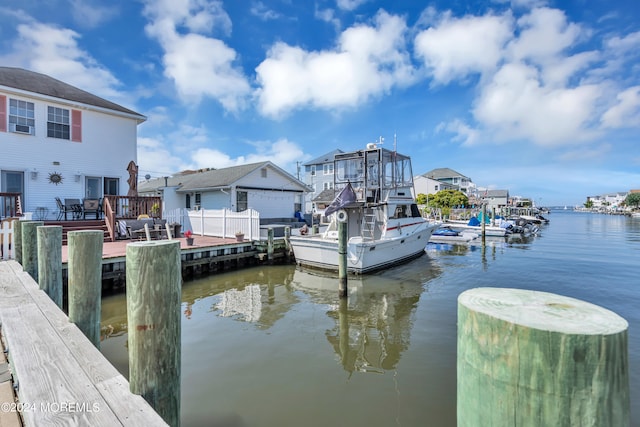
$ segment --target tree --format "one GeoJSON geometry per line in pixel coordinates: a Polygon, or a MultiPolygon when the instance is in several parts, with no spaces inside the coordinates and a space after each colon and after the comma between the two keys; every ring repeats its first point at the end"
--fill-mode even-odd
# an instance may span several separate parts
{"type": "Polygon", "coordinates": [[[625,200],[625,204],[628,206],[633,206],[637,208],[640,204],[640,193],[631,193],[629,194],[628,194],[625,200]]]}
{"type": "Polygon", "coordinates": [[[468,197],[462,192],[458,190],[442,190],[433,195],[429,195],[429,205],[436,207],[441,208],[466,205],[468,204],[468,197]]]}
{"type": "Polygon", "coordinates": [[[589,199],[584,203],[584,207],[588,209],[592,208],[593,206],[593,201],[590,199],[589,199]]]}
{"type": "Polygon", "coordinates": [[[428,196],[422,193],[419,193],[416,197],[416,203],[420,205],[424,205],[427,204],[428,198],[428,196]]]}

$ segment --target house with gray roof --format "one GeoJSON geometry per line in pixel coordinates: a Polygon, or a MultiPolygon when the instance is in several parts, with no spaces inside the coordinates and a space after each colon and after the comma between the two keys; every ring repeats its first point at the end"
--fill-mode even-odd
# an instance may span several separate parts
{"type": "MultiPolygon", "coordinates": [[[[145,121],[146,117],[136,112],[49,76],[20,68],[0,67],[0,188],[0,192],[20,193],[23,212],[37,212],[36,219],[55,219],[56,203],[54,198],[99,198],[105,195],[126,195],[129,190],[127,165],[132,161],[137,162],[137,126],[145,121]]],[[[13,215],[4,204],[0,204],[0,217],[13,215]]]]}
{"type": "MultiPolygon", "coordinates": [[[[472,182],[471,178],[467,177],[452,169],[448,168],[436,168],[421,175],[421,176],[447,184],[448,189],[454,189],[459,190],[470,195],[475,191],[475,186],[472,182]]],[[[440,189],[445,189],[444,187],[440,189]]]]}
{"type": "Polygon", "coordinates": [[[310,213],[313,209],[313,201],[321,192],[334,188],[334,159],[336,154],[344,153],[341,149],[336,149],[309,161],[303,164],[305,171],[303,180],[306,185],[312,188],[311,192],[307,194],[303,208],[305,213],[310,213]]]}
{"type": "Polygon", "coordinates": [[[311,189],[302,182],[270,161],[260,162],[218,169],[202,169],[194,171],[186,171],[170,176],[138,182],[138,195],[162,195],[164,204],[163,211],[169,211],[175,209],[229,209],[233,211],[240,212],[250,208],[259,212],[261,220],[265,219],[294,218],[296,212],[301,210],[305,195],[311,189]]]}
{"type": "Polygon", "coordinates": [[[509,194],[508,190],[487,190],[482,193],[481,192],[479,196],[482,202],[486,204],[488,209],[494,208],[498,209],[507,206],[509,203],[509,194]]]}

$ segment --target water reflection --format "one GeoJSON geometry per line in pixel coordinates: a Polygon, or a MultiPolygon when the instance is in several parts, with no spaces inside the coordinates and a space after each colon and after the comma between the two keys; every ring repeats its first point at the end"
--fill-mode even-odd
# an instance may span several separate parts
{"type": "MultiPolygon", "coordinates": [[[[337,292],[338,282],[336,276],[321,276],[302,270],[295,271],[291,285],[311,296],[315,303],[328,305],[327,316],[335,322],[334,327],[326,331],[325,336],[347,372],[381,372],[395,369],[403,353],[409,346],[414,313],[421,295],[428,286],[428,282],[440,273],[439,267],[430,266],[419,272],[414,269],[390,270],[374,275],[350,277],[348,283],[349,299],[340,299],[337,292]]],[[[423,262],[415,265],[425,266],[423,262]]]]}

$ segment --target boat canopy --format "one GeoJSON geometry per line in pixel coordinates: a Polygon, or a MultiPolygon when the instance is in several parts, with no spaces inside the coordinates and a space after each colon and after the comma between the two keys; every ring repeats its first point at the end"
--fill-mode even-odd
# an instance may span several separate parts
{"type": "Polygon", "coordinates": [[[392,195],[401,196],[411,196],[411,190],[413,186],[413,178],[410,157],[398,153],[393,151],[378,147],[374,144],[369,144],[368,149],[347,153],[336,154],[334,161],[334,188],[342,189],[350,182],[357,196],[357,202],[378,203],[392,195]]]}

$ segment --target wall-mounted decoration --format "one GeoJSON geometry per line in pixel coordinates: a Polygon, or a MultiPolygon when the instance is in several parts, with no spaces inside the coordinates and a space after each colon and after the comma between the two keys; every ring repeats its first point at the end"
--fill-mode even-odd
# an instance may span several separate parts
{"type": "Polygon", "coordinates": [[[57,172],[52,172],[54,173],[49,173],[48,179],[50,183],[57,185],[63,182],[63,178],[61,174],[57,172]]]}

